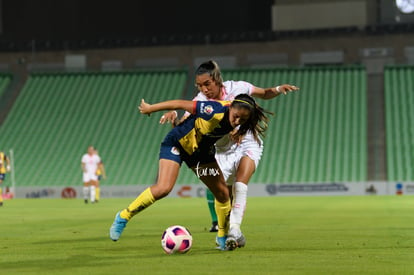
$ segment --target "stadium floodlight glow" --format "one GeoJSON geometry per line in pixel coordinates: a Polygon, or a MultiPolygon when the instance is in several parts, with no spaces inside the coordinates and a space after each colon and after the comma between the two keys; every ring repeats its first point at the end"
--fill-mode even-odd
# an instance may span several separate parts
{"type": "Polygon", "coordinates": [[[402,13],[406,13],[406,14],[414,12],[414,0],[395,0],[395,3],[397,7],[402,13]]]}

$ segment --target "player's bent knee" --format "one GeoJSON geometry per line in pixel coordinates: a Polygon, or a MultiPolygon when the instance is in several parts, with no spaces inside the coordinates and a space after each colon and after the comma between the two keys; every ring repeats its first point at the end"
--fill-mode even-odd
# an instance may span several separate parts
{"type": "Polygon", "coordinates": [[[218,190],[213,192],[214,195],[216,200],[222,203],[223,203],[229,200],[229,194],[228,190],[218,190]]]}
{"type": "Polygon", "coordinates": [[[154,198],[158,200],[159,199],[163,198],[169,195],[169,194],[172,190],[172,187],[169,187],[160,185],[156,184],[158,185],[154,185],[151,189],[152,194],[154,198]]]}

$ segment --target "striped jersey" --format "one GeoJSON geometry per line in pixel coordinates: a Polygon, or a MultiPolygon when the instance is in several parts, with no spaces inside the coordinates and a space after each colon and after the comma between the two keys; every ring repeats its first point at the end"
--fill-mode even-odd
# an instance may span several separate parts
{"type": "Polygon", "coordinates": [[[188,155],[192,155],[196,151],[200,149],[207,149],[214,145],[216,141],[233,130],[233,128],[229,121],[229,115],[227,111],[231,103],[230,101],[194,101],[194,106],[192,114],[180,124],[171,130],[169,134],[174,136],[178,142],[188,155]]]}

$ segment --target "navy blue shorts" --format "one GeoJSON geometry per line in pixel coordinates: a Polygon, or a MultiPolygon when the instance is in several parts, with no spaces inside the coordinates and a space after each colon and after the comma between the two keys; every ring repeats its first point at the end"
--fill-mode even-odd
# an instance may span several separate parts
{"type": "Polygon", "coordinates": [[[161,144],[160,152],[159,157],[161,159],[168,159],[176,162],[181,165],[184,160],[188,167],[194,167],[201,164],[211,163],[216,161],[215,156],[215,149],[214,145],[206,149],[198,150],[191,155],[188,155],[175,138],[171,135],[167,135],[161,144]]]}
{"type": "Polygon", "coordinates": [[[0,180],[5,180],[6,176],[6,174],[0,174],[0,180]]]}
{"type": "Polygon", "coordinates": [[[159,159],[166,159],[174,161],[181,165],[182,161],[180,154],[181,150],[177,147],[176,146],[172,146],[161,144],[159,156],[159,159]]]}

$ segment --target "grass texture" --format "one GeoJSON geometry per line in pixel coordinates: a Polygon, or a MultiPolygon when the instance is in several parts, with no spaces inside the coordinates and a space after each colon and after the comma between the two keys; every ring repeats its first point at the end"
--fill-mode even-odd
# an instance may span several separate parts
{"type": "Polygon", "coordinates": [[[133,199],[104,199],[96,204],[85,204],[80,199],[18,199],[7,201],[0,209],[0,274],[195,274],[412,274],[414,270],[414,196],[366,196],[342,197],[281,197],[249,198],[242,228],[247,240],[246,247],[232,251],[220,251],[215,249],[215,234],[208,232],[210,221],[206,200],[202,198],[165,198],[144,211],[130,221],[118,243],[111,241],[108,235],[109,228],[117,211],[127,206],[133,199]],[[192,233],[194,242],[191,250],[186,254],[166,255],[160,245],[161,235],[166,227],[175,224],[186,226],[192,233]]]}

